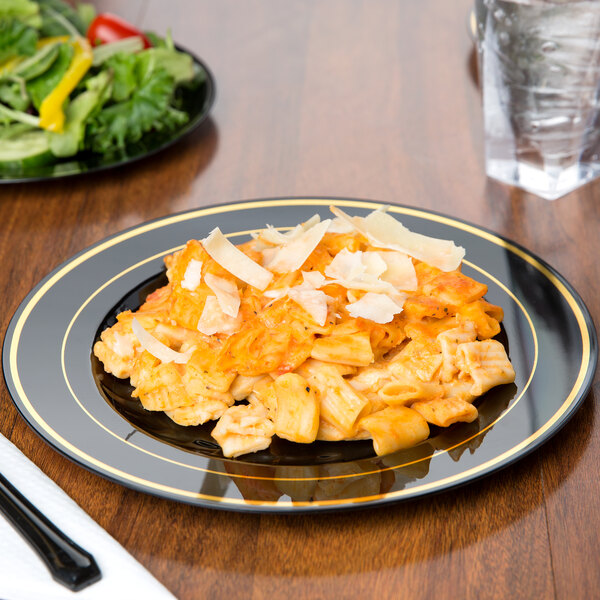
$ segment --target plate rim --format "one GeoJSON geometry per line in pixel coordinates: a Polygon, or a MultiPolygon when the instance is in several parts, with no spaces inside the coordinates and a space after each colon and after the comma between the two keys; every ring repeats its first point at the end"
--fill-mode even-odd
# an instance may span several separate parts
{"type": "MultiPolygon", "coordinates": [[[[130,480],[125,481],[93,467],[70,455],[59,446],[43,435],[32,421],[32,415],[22,411],[14,396],[15,391],[9,381],[8,349],[12,344],[15,326],[23,311],[41,287],[57,273],[81,256],[121,236],[125,242],[129,233],[142,229],[146,231],[216,213],[221,214],[275,204],[290,206],[307,203],[313,206],[322,206],[332,202],[368,204],[374,207],[384,205],[382,201],[335,196],[277,196],[214,204],[169,214],[132,226],[101,239],[65,260],[35,285],[18,306],[9,323],[3,343],[3,375],[13,403],[30,428],[45,442],[72,461],[96,474],[127,487],[159,497],[204,507],[246,512],[291,513],[367,508],[384,504],[409,500],[446,491],[462,486],[505,468],[534,451],[556,434],[572,417],[586,398],[592,383],[598,359],[598,347],[597,334],[591,315],[583,299],[565,277],[543,259],[519,244],[502,235],[458,217],[454,217],[437,211],[406,205],[390,204],[392,209],[397,208],[402,213],[426,219],[432,216],[440,218],[437,222],[454,227],[461,223],[465,231],[487,239],[494,238],[496,245],[509,249],[534,266],[561,291],[548,275],[554,277],[567,291],[580,312],[583,322],[578,319],[582,341],[586,333],[589,344],[589,357],[587,368],[583,371],[583,355],[580,370],[581,381],[575,392],[576,380],[571,391],[564,399],[559,409],[534,432],[534,440],[529,436],[510,449],[511,454],[503,459],[506,452],[470,469],[477,471],[467,477],[468,470],[454,475],[458,480],[444,486],[444,477],[430,483],[434,489],[395,498],[392,493],[379,494],[372,499],[350,499],[343,501],[334,501],[330,504],[314,503],[303,506],[291,502],[289,506],[278,502],[253,504],[243,499],[239,505],[224,497],[218,501],[207,499],[178,497],[149,489],[130,480]],[[548,424],[560,411],[560,416],[545,429],[548,424]],[[521,451],[513,451],[520,446],[524,446],[521,451]],[[568,406],[564,407],[571,396],[568,406]]],[[[573,312],[574,308],[566,295],[561,292],[573,312]]]]}
{"type": "Polygon", "coordinates": [[[175,44],[176,49],[191,56],[195,66],[201,67],[206,74],[207,92],[203,111],[193,120],[185,124],[177,134],[156,147],[148,151],[121,161],[101,165],[86,171],[72,172],[54,175],[3,177],[0,170],[0,185],[35,183],[48,181],[61,180],[94,174],[131,165],[162,152],[190,135],[208,120],[212,108],[216,100],[217,94],[216,83],[213,73],[204,61],[197,55],[179,44],[175,44]]]}

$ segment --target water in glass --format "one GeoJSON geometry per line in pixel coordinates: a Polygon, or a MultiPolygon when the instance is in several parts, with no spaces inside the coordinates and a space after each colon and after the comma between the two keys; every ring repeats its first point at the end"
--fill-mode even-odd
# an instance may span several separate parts
{"type": "Polygon", "coordinates": [[[491,177],[522,188],[548,199],[558,198],[600,175],[600,123],[599,100],[600,66],[600,1],[546,0],[477,0],[476,7],[483,96],[486,143],[486,172],[491,177]]]}

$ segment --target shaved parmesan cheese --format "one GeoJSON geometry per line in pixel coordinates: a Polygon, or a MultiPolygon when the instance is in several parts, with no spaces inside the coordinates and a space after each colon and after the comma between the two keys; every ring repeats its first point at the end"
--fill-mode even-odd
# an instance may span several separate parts
{"type": "Polygon", "coordinates": [[[230,242],[217,227],[201,242],[208,254],[222,267],[235,276],[248,284],[263,291],[269,284],[273,278],[273,274],[259,265],[230,242]]]}
{"type": "Polygon", "coordinates": [[[263,296],[267,298],[276,299],[282,298],[282,297],[286,296],[290,288],[289,287],[286,287],[282,288],[270,290],[263,292],[263,296]]]}
{"type": "Polygon", "coordinates": [[[268,290],[263,292],[263,296],[271,299],[265,306],[265,308],[269,307],[272,304],[277,300],[286,296],[290,288],[286,286],[287,287],[272,290],[268,290]]]}
{"type": "Polygon", "coordinates": [[[201,271],[203,264],[202,262],[195,259],[191,259],[187,267],[185,272],[184,277],[181,283],[181,287],[189,290],[193,291],[197,288],[201,281],[201,271]]]}
{"type": "Polygon", "coordinates": [[[451,271],[458,268],[465,254],[464,248],[456,246],[453,241],[434,238],[412,232],[390,215],[382,212],[374,211],[363,220],[363,225],[367,232],[367,236],[371,244],[375,246],[401,251],[444,271],[451,271]]]}
{"type": "Polygon", "coordinates": [[[304,223],[297,225],[292,229],[286,233],[282,233],[272,226],[267,224],[266,229],[262,231],[259,236],[261,240],[277,245],[283,245],[294,239],[298,238],[301,234],[320,222],[320,216],[316,214],[309,219],[304,223]]]}
{"type": "Polygon", "coordinates": [[[262,250],[261,251],[263,258],[263,264],[268,265],[273,261],[280,249],[278,246],[273,247],[269,247],[262,250]]]}
{"type": "Polygon", "coordinates": [[[321,219],[319,215],[315,214],[304,223],[302,225],[303,230],[306,231],[310,229],[317,224],[320,223],[321,219]]]}
{"type": "Polygon", "coordinates": [[[198,323],[197,328],[200,332],[206,335],[212,335],[219,333],[230,335],[238,331],[241,326],[242,321],[240,313],[235,318],[228,315],[221,309],[219,302],[216,296],[208,296],[201,316],[198,323]]]}
{"type": "Polygon", "coordinates": [[[354,228],[352,224],[339,217],[335,217],[332,221],[327,231],[328,233],[343,234],[347,234],[353,232],[354,228]]]}
{"type": "Polygon", "coordinates": [[[360,217],[351,217],[335,206],[331,206],[330,210],[339,218],[343,220],[368,239],[371,245],[380,248],[400,251],[445,271],[451,271],[458,268],[465,254],[464,248],[455,245],[453,241],[434,238],[412,232],[405,227],[393,217],[386,213],[388,207],[382,207],[374,211],[364,218],[360,217]]]}
{"type": "Polygon", "coordinates": [[[221,309],[225,314],[233,318],[237,317],[240,305],[240,298],[239,291],[235,282],[207,273],[205,276],[205,281],[208,286],[215,294],[221,309]]]}
{"type": "Polygon", "coordinates": [[[302,285],[312,289],[317,289],[321,287],[325,284],[326,278],[318,271],[302,271],[303,279],[303,283],[302,285]]]}
{"type": "Polygon", "coordinates": [[[377,252],[349,252],[345,247],[325,269],[325,274],[333,279],[330,283],[336,283],[348,289],[354,289],[375,292],[395,293],[395,289],[392,284],[379,278],[387,269],[387,264],[377,252]]]}
{"type": "Polygon", "coordinates": [[[303,279],[303,283],[293,287],[286,287],[264,291],[262,296],[273,299],[266,305],[268,306],[274,301],[287,295],[291,299],[300,305],[320,326],[324,326],[327,316],[327,302],[334,300],[323,292],[315,289],[322,286],[326,282],[326,278],[318,271],[302,271],[303,279]]]}
{"type": "Polygon", "coordinates": [[[381,278],[385,281],[390,283],[395,287],[402,290],[413,291],[417,289],[418,283],[414,265],[410,257],[406,253],[392,251],[380,252],[378,254],[385,263],[387,267],[381,278]]]}
{"type": "Polygon", "coordinates": [[[402,305],[407,296],[405,295],[397,295],[395,301],[386,294],[381,294],[368,292],[359,300],[347,305],[347,309],[350,315],[355,318],[359,317],[383,324],[391,322],[396,314],[402,312],[402,305]]]}
{"type": "Polygon", "coordinates": [[[280,232],[272,226],[267,224],[266,228],[260,232],[259,239],[275,245],[282,245],[295,238],[303,232],[302,226],[298,225],[286,233],[280,232]]]}
{"type": "Polygon", "coordinates": [[[160,360],[164,363],[174,362],[178,364],[184,364],[188,362],[195,349],[194,346],[183,353],[173,350],[161,342],[143,328],[143,327],[135,317],[132,320],[132,330],[142,347],[152,355],[160,360]]]}
{"type": "Polygon", "coordinates": [[[275,256],[273,260],[267,265],[270,270],[277,273],[289,272],[298,270],[304,263],[322,239],[332,220],[328,219],[315,225],[303,233],[298,237],[283,246],[275,256]]]}
{"type": "Polygon", "coordinates": [[[258,234],[254,232],[249,233],[253,238],[251,242],[248,243],[248,248],[254,251],[261,252],[268,248],[272,248],[272,245],[262,241],[262,240],[258,239],[258,234]]]}
{"type": "Polygon", "coordinates": [[[368,251],[363,253],[362,254],[362,262],[365,267],[364,277],[368,279],[378,279],[387,269],[387,264],[380,255],[380,253],[368,251]]]}
{"type": "Polygon", "coordinates": [[[299,287],[289,289],[288,294],[289,298],[299,304],[315,321],[318,325],[323,326],[327,318],[327,295],[322,291],[306,289],[299,289],[299,287]]]}
{"type": "Polygon", "coordinates": [[[341,210],[337,207],[332,205],[330,208],[331,212],[341,221],[345,223],[366,237],[366,231],[362,227],[361,223],[363,218],[359,217],[352,217],[341,210]]]}
{"type": "Polygon", "coordinates": [[[376,279],[377,280],[362,280],[358,279],[354,280],[340,280],[337,279],[333,280],[328,280],[326,284],[337,284],[342,286],[349,290],[359,290],[380,293],[392,294],[396,292],[395,288],[388,282],[376,279]]]}
{"type": "MultiPolygon", "coordinates": [[[[263,292],[263,296],[272,300],[265,306],[268,306],[276,300],[287,296],[301,305],[320,324],[321,323],[323,313],[322,304],[316,309],[317,301],[321,303],[321,296],[308,294],[303,295],[302,292],[314,292],[326,282],[326,278],[318,271],[302,271],[303,277],[303,283],[291,288],[287,286],[282,288],[274,289],[263,292]]],[[[323,294],[325,301],[333,299],[321,292],[317,294],[323,294]]],[[[326,307],[325,309],[325,319],[326,317],[326,307]]]]}
{"type": "Polygon", "coordinates": [[[325,269],[325,274],[332,279],[349,280],[360,279],[367,269],[362,262],[362,252],[350,252],[346,247],[337,254],[329,265],[325,269]]]}

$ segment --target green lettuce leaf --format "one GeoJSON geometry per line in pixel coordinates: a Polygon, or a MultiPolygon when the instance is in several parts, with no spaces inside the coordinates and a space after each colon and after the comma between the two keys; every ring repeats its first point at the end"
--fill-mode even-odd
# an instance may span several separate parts
{"type": "Polygon", "coordinates": [[[194,77],[194,65],[192,57],[188,54],[172,49],[166,48],[150,48],[143,51],[137,55],[139,63],[138,69],[143,73],[149,73],[156,69],[164,69],[173,78],[175,85],[190,80],[194,77]]]}
{"type": "Polygon", "coordinates": [[[0,63],[8,60],[16,56],[32,56],[36,51],[36,44],[38,40],[38,34],[36,30],[15,18],[5,18],[0,20],[0,63]]]}
{"type": "Polygon", "coordinates": [[[144,134],[152,130],[161,131],[171,131],[184,124],[189,118],[187,114],[170,106],[174,90],[173,79],[164,69],[156,69],[139,80],[136,88],[129,99],[103,108],[88,124],[86,146],[94,152],[107,153],[116,150],[124,150],[127,144],[138,142],[144,134]]]}
{"type": "Polygon", "coordinates": [[[25,111],[31,103],[25,89],[25,82],[16,78],[8,78],[0,81],[0,102],[18,111],[25,111]]]}
{"type": "Polygon", "coordinates": [[[104,65],[113,75],[112,99],[117,102],[127,100],[132,94],[138,84],[137,71],[138,59],[137,55],[121,52],[119,52],[105,61],[104,65]]]}
{"type": "Polygon", "coordinates": [[[164,70],[173,79],[172,87],[194,78],[194,67],[192,58],[187,54],[164,48],[153,48],[136,53],[119,52],[104,61],[103,66],[114,73],[112,99],[117,102],[127,100],[132,94],[141,81],[148,81],[155,70],[164,70]]]}

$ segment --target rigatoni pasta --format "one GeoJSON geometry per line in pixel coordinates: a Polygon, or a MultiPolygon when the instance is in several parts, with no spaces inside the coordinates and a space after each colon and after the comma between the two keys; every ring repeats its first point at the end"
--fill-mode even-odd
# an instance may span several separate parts
{"type": "Polygon", "coordinates": [[[488,287],[460,272],[464,250],[453,243],[410,232],[382,208],[363,218],[350,216],[332,206],[336,218],[322,220],[317,216],[285,233],[268,226],[247,243],[235,246],[216,228],[205,240],[190,240],[183,249],[165,258],[169,284],[151,294],[136,312],[124,311],[94,346],[94,352],[109,373],[131,381],[134,395],[146,410],[161,411],[182,427],[216,422],[211,434],[227,457],[234,457],[268,448],[274,435],[296,443],[370,439],[378,456],[416,445],[430,435],[429,426],[447,427],[456,422],[471,422],[479,416],[473,401],[494,386],[512,382],[516,376],[502,344],[492,338],[499,333],[503,310],[483,299],[488,287]]]}

